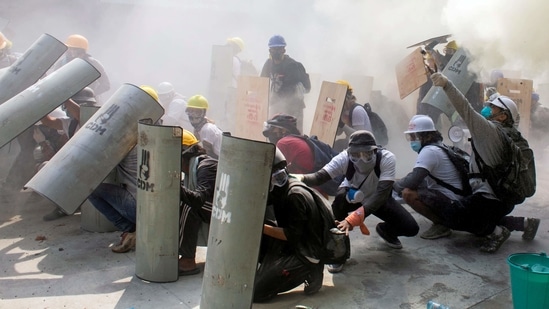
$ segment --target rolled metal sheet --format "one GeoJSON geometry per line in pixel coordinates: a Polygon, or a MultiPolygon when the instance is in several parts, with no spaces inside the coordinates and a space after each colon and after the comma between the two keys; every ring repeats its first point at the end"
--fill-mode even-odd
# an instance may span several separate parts
{"type": "Polygon", "coordinates": [[[52,201],[68,214],[72,214],[104,179],[108,176],[111,171],[129,152],[137,143],[138,120],[149,119],[152,123],[157,121],[163,115],[164,111],[160,104],[146,92],[134,85],[124,84],[119,88],[91,119],[82,125],[80,129],[26,185],[52,201]]]}
{"type": "Polygon", "coordinates": [[[138,158],[137,222],[136,263],[136,276],[144,280],[155,282],[172,282],[178,280],[179,212],[181,174],[181,144],[182,128],[178,127],[162,126],[138,123],[139,142],[137,146],[138,158]]]}
{"type": "Polygon", "coordinates": [[[67,46],[49,34],[43,34],[35,41],[18,60],[8,68],[0,73],[0,105],[38,81],[47,71],[67,50],[67,46]]]}
{"type": "Polygon", "coordinates": [[[204,309],[213,308],[251,308],[255,276],[266,208],[267,199],[275,148],[273,144],[243,139],[224,135],[222,139],[222,144],[218,167],[209,236],[206,262],[203,280],[200,308],[204,309]]]}
{"type": "MultiPolygon", "coordinates": [[[[456,52],[452,57],[442,72],[464,95],[467,92],[475,80],[475,75],[468,72],[468,64],[469,66],[471,56],[464,49],[460,48],[456,52]]],[[[451,121],[454,121],[455,108],[453,106],[442,88],[433,86],[430,89],[421,102],[426,103],[434,106],[441,110],[445,114],[446,114],[451,121]]]]}
{"type": "Polygon", "coordinates": [[[0,106],[0,147],[2,147],[64,102],[85,87],[98,78],[100,74],[93,66],[86,61],[81,59],[75,59],[30,87],[29,87],[0,106]]]}

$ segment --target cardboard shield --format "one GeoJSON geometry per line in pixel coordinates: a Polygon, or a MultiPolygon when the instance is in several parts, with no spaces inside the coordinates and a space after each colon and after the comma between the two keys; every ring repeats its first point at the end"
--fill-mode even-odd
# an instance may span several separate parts
{"type": "Polygon", "coordinates": [[[266,141],[262,133],[265,121],[267,121],[268,115],[269,83],[269,79],[265,77],[240,76],[238,84],[237,110],[235,122],[235,128],[231,135],[239,137],[260,141],[266,141]]]}
{"type": "Polygon", "coordinates": [[[422,85],[427,82],[427,73],[425,66],[423,55],[421,53],[421,48],[417,48],[410,54],[397,64],[396,69],[396,74],[400,98],[403,99],[422,85]]]}
{"type": "Polygon", "coordinates": [[[9,142],[72,96],[98,78],[100,74],[93,66],[84,60],[80,59],[75,59],[66,65],[54,72],[9,100],[0,106],[0,130],[2,133],[0,136],[0,147],[9,142]]]}
{"type": "Polygon", "coordinates": [[[315,114],[311,128],[310,135],[316,135],[318,139],[331,146],[333,145],[336,136],[338,124],[340,119],[347,90],[347,86],[340,84],[331,82],[323,81],[316,108],[315,114]]]}
{"type": "Polygon", "coordinates": [[[528,137],[530,126],[530,121],[531,99],[533,88],[533,80],[521,79],[500,78],[497,83],[497,91],[502,95],[508,96],[511,99],[516,103],[520,117],[519,129],[524,136],[528,137]]]}
{"type": "Polygon", "coordinates": [[[140,119],[149,119],[154,123],[163,115],[164,111],[160,104],[146,92],[137,86],[129,84],[125,84],[120,87],[92,118],[82,125],[80,129],[26,185],[28,187],[49,199],[56,204],[67,214],[72,214],[130,151],[137,144],[137,124],[140,119]]]}
{"type": "Polygon", "coordinates": [[[136,257],[136,276],[147,281],[158,282],[172,282],[178,279],[179,212],[181,173],[181,143],[182,129],[178,127],[159,126],[142,123],[138,123],[138,180],[137,203],[137,228],[136,257]]]}
{"type": "Polygon", "coordinates": [[[214,199],[211,219],[207,255],[203,280],[200,308],[251,308],[253,296],[253,290],[266,207],[267,197],[275,148],[273,144],[242,139],[223,135],[221,153],[217,172],[214,199]]]}
{"type": "MultiPolygon", "coordinates": [[[[470,56],[464,49],[459,48],[447,64],[442,73],[444,75],[465,95],[475,80],[475,75],[468,72],[467,68],[470,62],[470,56]]],[[[457,116],[455,109],[449,100],[444,91],[441,87],[431,87],[431,88],[422,100],[422,103],[426,103],[434,106],[442,111],[453,122],[457,116]]]]}
{"type": "Polygon", "coordinates": [[[39,39],[32,44],[20,58],[14,63],[0,74],[0,104],[5,102],[28,87],[37,82],[47,71],[64,53],[67,49],[66,45],[48,34],[43,34],[39,39]]]}

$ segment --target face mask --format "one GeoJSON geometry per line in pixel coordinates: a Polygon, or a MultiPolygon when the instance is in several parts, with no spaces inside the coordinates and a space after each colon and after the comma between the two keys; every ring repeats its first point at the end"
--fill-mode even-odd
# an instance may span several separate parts
{"type": "Polygon", "coordinates": [[[481,113],[482,116],[487,119],[492,116],[492,109],[488,106],[484,106],[480,113],[481,113]]]}
{"type": "Polygon", "coordinates": [[[410,143],[411,149],[415,152],[419,153],[419,152],[421,148],[421,142],[419,141],[411,141],[410,143]]]}
{"type": "Polygon", "coordinates": [[[366,161],[361,158],[355,163],[354,161],[353,163],[357,170],[362,174],[368,174],[374,169],[375,163],[375,156],[374,156],[370,158],[372,159],[366,161]]]}
{"type": "Polygon", "coordinates": [[[363,201],[364,199],[364,193],[358,189],[354,188],[349,188],[349,190],[346,195],[346,198],[349,203],[359,203],[363,201]]]}
{"type": "Polygon", "coordinates": [[[287,183],[288,179],[288,174],[287,174],[285,169],[280,169],[272,174],[271,182],[271,186],[270,190],[271,192],[274,188],[274,186],[281,187],[285,185],[287,183]]]}

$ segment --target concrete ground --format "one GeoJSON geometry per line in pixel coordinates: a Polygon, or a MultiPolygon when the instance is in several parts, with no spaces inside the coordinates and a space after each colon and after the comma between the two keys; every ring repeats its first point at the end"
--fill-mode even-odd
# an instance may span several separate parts
{"type": "MultiPolygon", "coordinates": [[[[371,236],[363,236],[357,231],[352,232],[352,256],[341,273],[331,274],[325,270],[324,285],[318,294],[306,297],[301,286],[265,304],[253,304],[251,308],[295,308],[298,304],[314,308],[425,308],[429,299],[456,308],[512,308],[509,267],[506,260],[510,254],[520,252],[547,252],[549,243],[549,216],[545,210],[547,203],[547,167],[538,163],[538,190],[535,196],[516,208],[514,214],[541,218],[542,222],[535,240],[530,242],[522,241],[521,233],[515,232],[496,254],[479,253],[480,239],[464,232],[455,232],[448,238],[430,241],[419,238],[400,238],[405,248],[398,250],[387,247],[375,233],[375,226],[379,220],[374,217],[367,218],[366,223],[373,232],[371,236]]],[[[87,232],[81,228],[81,215],[77,214],[46,223],[41,217],[53,209],[51,203],[30,191],[1,195],[0,229],[0,308],[199,308],[203,274],[180,278],[174,283],[152,283],[143,281],[135,276],[135,251],[115,255],[108,246],[119,240],[119,232],[99,233],[87,232]]],[[[207,251],[205,247],[199,247],[197,260],[203,270],[207,251]]],[[[431,225],[428,221],[414,213],[423,231],[431,225]]]]}

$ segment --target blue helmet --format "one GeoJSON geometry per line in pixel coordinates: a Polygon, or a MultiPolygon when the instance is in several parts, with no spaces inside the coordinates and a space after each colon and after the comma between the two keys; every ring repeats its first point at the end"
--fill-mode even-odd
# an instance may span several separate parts
{"type": "Polygon", "coordinates": [[[269,39],[268,46],[269,48],[276,47],[285,47],[286,45],[285,39],[280,35],[274,35],[269,39]]]}

